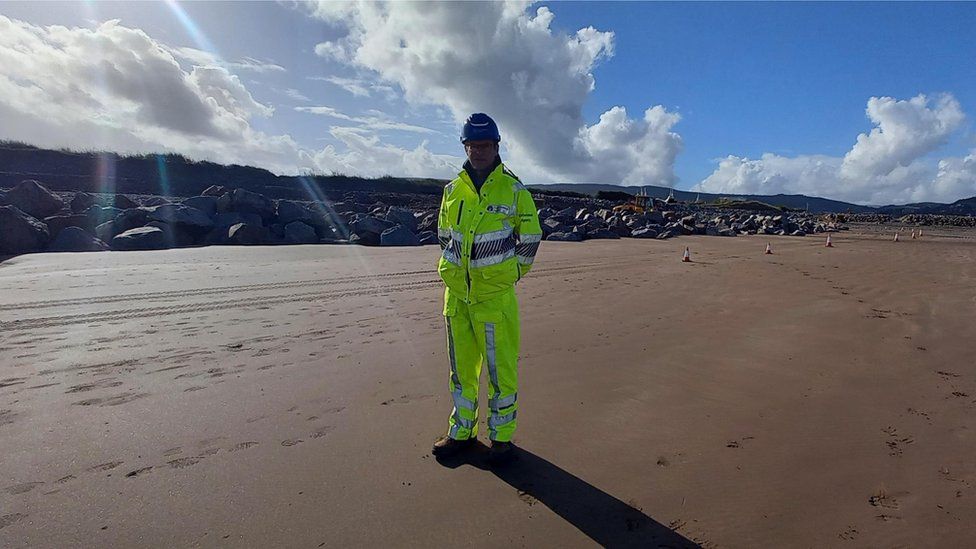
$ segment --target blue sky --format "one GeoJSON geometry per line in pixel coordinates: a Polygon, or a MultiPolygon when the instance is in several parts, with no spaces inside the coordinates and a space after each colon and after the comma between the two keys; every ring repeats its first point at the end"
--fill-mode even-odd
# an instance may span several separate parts
{"type": "Polygon", "coordinates": [[[976,3],[458,3],[138,3],[116,2],[28,3],[0,2],[0,137],[51,146],[110,149],[125,152],[170,151],[222,162],[254,164],[282,173],[306,172],[451,177],[463,160],[456,135],[466,113],[482,109],[500,121],[506,162],[529,183],[566,182],[669,185],[712,192],[801,193],[871,204],[932,200],[948,201],[976,195],[976,141],[970,116],[976,109],[976,3]]]}

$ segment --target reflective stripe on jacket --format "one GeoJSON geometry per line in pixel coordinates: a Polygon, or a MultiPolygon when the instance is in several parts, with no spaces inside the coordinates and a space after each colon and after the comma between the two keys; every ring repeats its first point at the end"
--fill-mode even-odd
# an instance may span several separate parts
{"type": "Polygon", "coordinates": [[[438,217],[438,236],[443,252],[438,265],[438,271],[451,293],[469,303],[478,303],[498,295],[511,287],[531,269],[542,235],[536,207],[530,193],[503,164],[499,164],[486,179],[479,194],[466,170],[445,187],[438,217]]]}

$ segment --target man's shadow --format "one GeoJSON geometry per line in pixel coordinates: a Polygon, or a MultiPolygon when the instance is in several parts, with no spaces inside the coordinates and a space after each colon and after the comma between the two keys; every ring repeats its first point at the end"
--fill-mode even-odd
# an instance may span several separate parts
{"type": "Polygon", "coordinates": [[[436,458],[441,465],[453,469],[463,465],[469,465],[491,472],[518,491],[520,495],[527,495],[537,500],[603,547],[629,547],[698,548],[699,545],[646,515],[640,510],[612,496],[544,459],[522,448],[514,447],[512,458],[503,464],[490,464],[487,449],[480,441],[473,448],[450,458],[436,458]]]}

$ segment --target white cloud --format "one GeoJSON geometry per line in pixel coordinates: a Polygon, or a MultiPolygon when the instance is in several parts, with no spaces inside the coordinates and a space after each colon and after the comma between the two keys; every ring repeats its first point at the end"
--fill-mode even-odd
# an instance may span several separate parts
{"type": "Polygon", "coordinates": [[[175,48],[165,48],[176,57],[186,60],[193,64],[200,66],[220,66],[228,69],[232,71],[237,70],[245,70],[259,73],[276,72],[286,72],[285,68],[270,61],[262,61],[252,57],[246,56],[237,61],[227,61],[210,52],[193,48],[185,47],[179,47],[175,48]]]}
{"type": "Polygon", "coordinates": [[[312,76],[307,78],[314,81],[322,81],[331,83],[340,88],[357,97],[370,97],[378,94],[391,101],[397,97],[395,90],[392,86],[386,85],[375,81],[371,81],[365,78],[349,78],[334,76],[325,77],[319,76],[312,76]]]}
{"type": "Polygon", "coordinates": [[[875,126],[870,133],[860,134],[851,150],[842,158],[819,155],[802,155],[790,157],[767,153],[755,160],[732,155],[720,160],[717,169],[701,182],[697,188],[705,192],[737,194],[805,194],[864,204],[876,205],[926,201],[950,202],[960,198],[976,195],[976,151],[965,158],[947,158],[940,161],[936,170],[924,157],[939,148],[962,125],[964,114],[959,104],[951,94],[944,94],[931,101],[924,94],[905,100],[872,97],[868,100],[867,115],[875,126]]]}
{"type": "Polygon", "coordinates": [[[369,109],[370,116],[360,117],[356,117],[345,114],[329,106],[313,106],[309,107],[295,107],[296,111],[326,116],[334,118],[358,123],[363,128],[377,131],[384,130],[392,130],[426,134],[438,133],[429,128],[400,122],[392,120],[386,114],[374,109],[369,109]]]}
{"type": "Polygon", "coordinates": [[[888,97],[873,97],[869,99],[866,111],[867,115],[876,127],[868,134],[860,134],[854,147],[846,154],[842,168],[843,175],[848,177],[883,176],[888,174],[897,166],[907,166],[920,157],[945,144],[948,136],[958,128],[965,117],[958,102],[952,95],[943,94],[936,99],[932,108],[929,107],[929,99],[923,94],[906,101],[901,101],[888,97]]]}
{"type": "Polygon", "coordinates": [[[448,155],[440,155],[430,152],[425,141],[412,150],[407,150],[383,143],[374,135],[362,131],[356,128],[333,127],[330,132],[346,146],[348,152],[338,153],[331,145],[314,155],[314,160],[318,166],[331,166],[330,170],[348,174],[356,174],[372,177],[387,175],[414,177],[441,177],[450,178],[456,175],[464,159],[448,155]]]}
{"type": "Polygon", "coordinates": [[[415,3],[406,2],[354,3],[326,1],[311,5],[314,16],[345,27],[349,33],[343,38],[318,45],[317,54],[370,72],[402,89],[408,102],[448,106],[455,120],[462,120],[472,112],[488,112],[498,121],[513,167],[527,179],[618,183],[674,184],[673,161],[681,146],[680,136],[670,131],[680,117],[660,107],[649,108],[643,120],[630,120],[620,106],[605,112],[598,123],[588,128],[581,109],[596,84],[592,72],[599,61],[613,55],[613,33],[586,28],[569,35],[551,30],[554,15],[546,6],[529,13],[527,2],[415,3]],[[592,140],[599,136],[614,138],[616,147],[610,148],[592,140]]]}
{"type": "MultiPolygon", "coordinates": [[[[340,168],[353,175],[407,174],[450,177],[456,172],[454,158],[432,155],[424,143],[411,150],[384,145],[370,138],[355,139],[355,132],[341,130],[335,133],[348,149],[305,150],[290,135],[269,135],[250,126],[255,117],[272,117],[274,109],[255,100],[242,81],[225,66],[200,58],[189,71],[181,67],[172,47],[155,40],[143,31],[109,21],[92,28],[42,27],[0,16],[0,139],[21,140],[44,147],[62,147],[85,150],[108,150],[123,153],[176,152],[197,159],[257,166],[288,175],[307,170],[327,172],[340,168]],[[385,160],[380,165],[369,155],[373,152],[385,160]]],[[[410,125],[400,126],[373,113],[362,121],[377,128],[431,131],[410,125]]]]}
{"type": "Polygon", "coordinates": [[[278,90],[282,93],[292,99],[299,101],[308,102],[312,100],[298,90],[292,88],[288,88],[284,90],[278,90]]]}

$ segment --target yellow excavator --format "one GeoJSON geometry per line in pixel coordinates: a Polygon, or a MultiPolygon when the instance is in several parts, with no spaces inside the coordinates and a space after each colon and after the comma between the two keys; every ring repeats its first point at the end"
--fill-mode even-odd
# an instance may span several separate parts
{"type": "Polygon", "coordinates": [[[628,212],[639,213],[644,213],[653,209],[653,202],[651,197],[647,195],[643,188],[627,203],[612,207],[613,212],[618,213],[628,212]]]}

